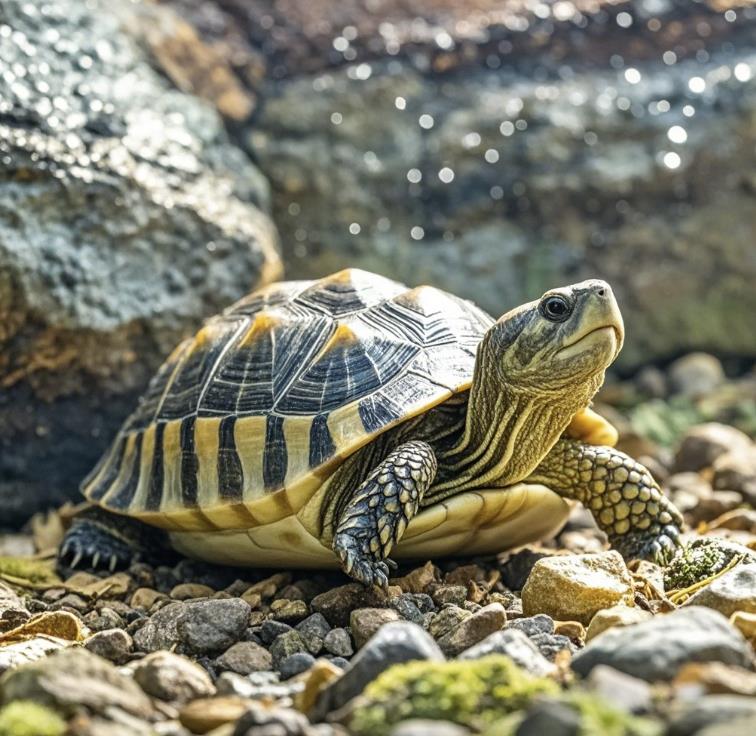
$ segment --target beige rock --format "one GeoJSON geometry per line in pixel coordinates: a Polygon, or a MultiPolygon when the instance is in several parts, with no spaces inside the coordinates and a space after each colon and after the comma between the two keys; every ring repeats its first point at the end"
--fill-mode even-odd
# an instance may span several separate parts
{"type": "Polygon", "coordinates": [[[179,713],[179,719],[182,724],[193,733],[200,734],[205,734],[228,723],[232,723],[238,720],[255,701],[236,696],[224,696],[213,698],[202,698],[194,700],[183,707],[179,713]]]}
{"type": "Polygon", "coordinates": [[[175,586],[170,592],[170,598],[177,600],[187,600],[214,596],[215,590],[209,586],[195,583],[182,583],[175,586]]]}
{"type": "Polygon", "coordinates": [[[432,584],[438,581],[438,572],[433,563],[429,561],[423,566],[415,569],[406,575],[392,580],[392,584],[398,585],[404,593],[423,593],[432,584]]]}
{"type": "Polygon", "coordinates": [[[730,618],[730,623],[738,629],[743,635],[747,639],[751,641],[752,645],[756,646],[756,613],[749,613],[740,611],[733,614],[730,618]]]}
{"type": "Polygon", "coordinates": [[[744,668],[719,662],[691,662],[684,665],[678,672],[673,683],[675,690],[689,690],[693,687],[707,694],[731,694],[749,696],[756,696],[756,674],[744,668]]]}
{"type": "Polygon", "coordinates": [[[694,426],[688,430],[682,440],[675,458],[674,469],[678,471],[696,471],[712,465],[719,456],[734,450],[750,447],[751,443],[750,438],[744,433],[731,426],[712,422],[694,426]]]}
{"type": "Polygon", "coordinates": [[[401,619],[398,613],[392,609],[366,608],[353,610],[350,616],[350,625],[357,648],[361,648],[384,624],[401,619]]]}
{"type": "Polygon", "coordinates": [[[620,605],[598,611],[591,620],[586,631],[586,641],[589,641],[597,636],[609,628],[625,626],[637,623],[652,618],[652,613],[635,607],[629,607],[624,605],[620,605]]]}
{"type": "Polygon", "coordinates": [[[168,702],[181,704],[191,700],[213,695],[216,689],[204,668],[187,658],[168,651],[159,651],[148,655],[133,665],[133,678],[147,694],[168,702]]]}
{"type": "Polygon", "coordinates": [[[148,612],[158,600],[167,600],[167,596],[151,588],[142,587],[134,591],[129,604],[134,608],[140,608],[148,612]]]}
{"type": "Polygon", "coordinates": [[[620,554],[613,550],[601,554],[557,556],[540,559],[534,566],[522,591],[523,612],[526,617],[543,612],[558,620],[575,620],[587,626],[597,611],[620,604],[633,606],[634,594],[632,578],[620,554]]]}
{"type": "Polygon", "coordinates": [[[567,637],[575,643],[584,644],[586,640],[586,630],[582,623],[575,621],[554,621],[554,633],[558,635],[562,635],[567,637]]]}

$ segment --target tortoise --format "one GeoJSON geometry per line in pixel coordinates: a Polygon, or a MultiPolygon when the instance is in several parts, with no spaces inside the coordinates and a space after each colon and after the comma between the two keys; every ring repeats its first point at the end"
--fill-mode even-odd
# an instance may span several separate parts
{"type": "Polygon", "coordinates": [[[623,320],[609,284],[594,279],[552,290],[495,320],[472,303],[428,285],[412,288],[367,271],[348,269],[319,280],[276,283],[255,291],[206,323],[195,336],[181,343],[157,372],[143,398],[81,488],[91,505],[74,519],[61,547],[61,560],[114,568],[157,548],[160,534],[181,554],[221,564],[267,567],[339,567],[358,582],[387,586],[391,560],[496,553],[552,534],[566,521],[572,499],[583,503],[623,556],[665,559],[676,549],[682,518],[643,466],[615,448],[617,430],[589,407],[609,364],[618,356],[624,337],[623,320]]]}

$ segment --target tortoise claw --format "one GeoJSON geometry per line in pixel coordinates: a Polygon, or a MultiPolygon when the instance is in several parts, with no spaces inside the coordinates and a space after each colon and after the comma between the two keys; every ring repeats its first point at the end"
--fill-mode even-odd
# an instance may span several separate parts
{"type": "Polygon", "coordinates": [[[344,572],[354,579],[368,586],[375,585],[384,590],[388,590],[389,580],[389,562],[382,560],[372,560],[356,553],[354,549],[337,546],[336,551],[341,561],[344,572]]]}
{"type": "Polygon", "coordinates": [[[660,527],[654,527],[648,531],[627,534],[611,539],[612,545],[627,559],[646,559],[665,567],[674,556],[681,545],[679,528],[674,523],[660,527]]]}

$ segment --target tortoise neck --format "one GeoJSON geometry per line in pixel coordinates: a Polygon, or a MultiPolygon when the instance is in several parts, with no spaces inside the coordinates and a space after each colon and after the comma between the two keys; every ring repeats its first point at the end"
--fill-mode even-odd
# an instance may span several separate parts
{"type": "Polygon", "coordinates": [[[466,489],[506,486],[520,481],[530,475],[560,437],[576,413],[587,405],[602,381],[602,374],[588,385],[546,390],[542,387],[526,387],[514,386],[501,380],[499,371],[486,360],[485,347],[478,356],[467,409],[464,428],[456,442],[445,451],[439,452],[439,481],[433,486],[432,495],[436,498],[466,489]]]}

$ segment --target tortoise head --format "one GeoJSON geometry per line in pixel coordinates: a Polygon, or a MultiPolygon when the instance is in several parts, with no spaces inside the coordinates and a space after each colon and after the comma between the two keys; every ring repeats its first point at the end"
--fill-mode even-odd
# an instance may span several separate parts
{"type": "Polygon", "coordinates": [[[579,393],[582,386],[592,395],[601,383],[605,369],[614,361],[620,351],[624,336],[623,320],[611,288],[605,281],[590,280],[548,291],[539,299],[512,310],[499,319],[487,336],[488,347],[501,371],[502,378],[510,388],[534,392],[552,393],[572,389],[579,393]]]}

